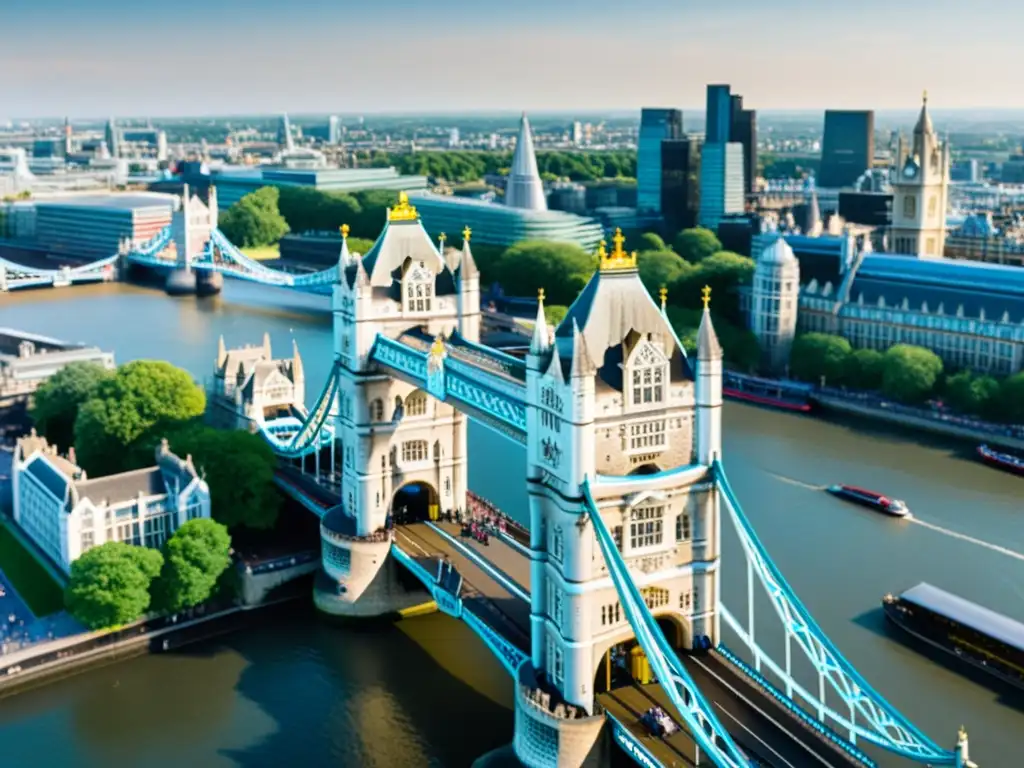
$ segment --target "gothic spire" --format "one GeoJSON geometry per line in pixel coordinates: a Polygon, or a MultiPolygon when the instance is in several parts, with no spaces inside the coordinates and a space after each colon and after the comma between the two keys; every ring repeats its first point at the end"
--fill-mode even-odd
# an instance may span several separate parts
{"type": "Polygon", "coordinates": [[[543,354],[549,349],[550,341],[550,336],[546,320],[544,309],[544,289],[538,290],[538,305],[537,312],[533,334],[530,346],[530,354],[537,355],[543,354]]]}
{"type": "Polygon", "coordinates": [[[711,289],[706,285],[703,291],[704,308],[700,325],[698,330],[697,347],[697,356],[699,361],[722,360],[723,351],[714,328],[709,309],[711,289]]]}
{"type": "Polygon", "coordinates": [[[815,236],[820,234],[821,220],[820,208],[816,188],[812,187],[810,190],[810,197],[806,206],[806,212],[803,233],[808,236],[815,236]]]}
{"type": "Polygon", "coordinates": [[[574,316],[573,321],[573,337],[572,356],[570,374],[571,378],[581,378],[594,375],[596,371],[589,352],[584,335],[580,331],[577,321],[574,316]]]}
{"type": "Polygon", "coordinates": [[[915,135],[934,134],[934,127],[928,109],[928,95],[926,90],[923,95],[921,111],[915,128],[915,135]]]}
{"type": "Polygon", "coordinates": [[[468,226],[463,229],[463,237],[462,252],[459,264],[459,276],[460,282],[479,276],[479,272],[470,248],[471,229],[468,226]]]}
{"type": "Polygon", "coordinates": [[[272,360],[272,353],[271,342],[269,332],[264,332],[262,347],[267,360],[272,360]]]}
{"type": "Polygon", "coordinates": [[[300,379],[304,379],[304,370],[302,361],[296,341],[292,338],[292,349],[293,353],[292,366],[292,379],[293,383],[297,382],[300,379]]]}
{"type": "Polygon", "coordinates": [[[505,204],[510,207],[534,210],[547,210],[547,203],[538,169],[531,128],[527,116],[523,112],[521,120],[517,142],[506,186],[505,204]]]}
{"type": "Polygon", "coordinates": [[[339,264],[341,269],[343,269],[347,266],[351,259],[351,255],[348,248],[347,239],[350,229],[348,224],[343,224],[340,228],[342,243],[339,258],[339,264]]]}

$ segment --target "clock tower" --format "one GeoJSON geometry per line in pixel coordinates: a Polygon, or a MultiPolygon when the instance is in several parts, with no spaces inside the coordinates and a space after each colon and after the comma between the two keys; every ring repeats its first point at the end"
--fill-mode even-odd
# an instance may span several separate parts
{"type": "Polygon", "coordinates": [[[893,203],[889,250],[896,254],[924,257],[943,257],[946,234],[946,218],[948,202],[950,158],[948,143],[939,141],[928,111],[927,98],[925,93],[919,118],[915,127],[911,146],[904,148],[902,136],[897,154],[897,164],[892,181],[893,203]]]}

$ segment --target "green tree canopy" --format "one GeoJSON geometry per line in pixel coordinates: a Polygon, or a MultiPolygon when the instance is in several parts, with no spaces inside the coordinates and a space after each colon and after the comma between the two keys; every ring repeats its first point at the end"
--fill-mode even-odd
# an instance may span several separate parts
{"type": "MultiPolygon", "coordinates": [[[[753,372],[757,367],[760,360],[760,349],[755,335],[747,328],[734,325],[723,318],[712,313],[712,320],[723,351],[725,362],[733,369],[744,372],[753,372]]],[[[682,308],[670,304],[667,308],[668,317],[688,356],[693,357],[697,351],[697,335],[703,312],[699,310],[682,308]]]]}
{"type": "Polygon", "coordinates": [[[715,315],[738,327],[743,325],[744,320],[740,311],[738,287],[750,283],[754,270],[753,259],[728,251],[718,251],[702,260],[694,269],[685,269],[669,288],[671,300],[682,306],[695,309],[703,307],[702,296],[703,287],[708,286],[712,289],[711,297],[715,315]]]}
{"type": "Polygon", "coordinates": [[[165,544],[163,567],[160,578],[161,608],[173,612],[198,605],[210,598],[219,578],[231,563],[231,539],[226,528],[213,520],[193,519],[181,526],[165,544]]]}
{"type": "Polygon", "coordinates": [[[944,397],[945,401],[956,410],[964,413],[985,416],[991,414],[996,411],[1000,393],[1000,383],[992,377],[986,375],[980,376],[968,370],[964,370],[946,378],[944,397]]]}
{"type": "Polygon", "coordinates": [[[659,291],[662,287],[669,288],[676,285],[684,275],[692,275],[698,269],[684,261],[674,251],[664,250],[658,251],[643,251],[638,256],[638,269],[641,280],[652,296],[657,296],[659,291]]]}
{"type": "Polygon", "coordinates": [[[921,347],[899,344],[889,348],[884,355],[882,390],[886,396],[903,403],[915,403],[926,399],[933,391],[943,371],[943,364],[940,358],[930,350],[921,347]]]}
{"type": "Polygon", "coordinates": [[[39,386],[34,395],[30,413],[40,434],[44,435],[51,444],[66,450],[74,444],[74,425],[81,405],[93,396],[101,382],[111,377],[114,373],[93,362],[74,362],[61,369],[39,386]]]}
{"type": "Polygon", "coordinates": [[[507,248],[498,265],[499,279],[507,294],[514,296],[533,296],[543,287],[547,296],[554,304],[571,304],[590,278],[596,266],[596,258],[575,244],[545,241],[524,241],[507,248]]]}
{"type": "MultiPolygon", "coordinates": [[[[324,191],[309,187],[284,187],[279,190],[279,210],[291,231],[300,233],[311,232],[337,231],[344,223],[351,227],[362,218],[363,208],[357,199],[349,194],[324,191]]],[[[349,247],[353,249],[351,241],[349,247]]]]}
{"type": "Polygon", "coordinates": [[[674,238],[673,249],[682,258],[693,265],[700,262],[723,249],[723,245],[714,232],[705,228],[697,227],[683,230],[674,238]]]}
{"type": "Polygon", "coordinates": [[[150,606],[150,585],[161,570],[163,559],[159,551],[117,542],[109,542],[89,550],[72,563],[70,576],[65,592],[65,604],[71,615],[91,629],[100,629],[124,624],[140,618],[150,606]]]}
{"type": "Polygon", "coordinates": [[[545,320],[550,328],[557,327],[568,314],[568,307],[564,305],[552,305],[546,304],[544,310],[545,320]]]}
{"type": "Polygon", "coordinates": [[[817,384],[824,376],[826,384],[836,386],[844,383],[848,364],[847,360],[852,354],[851,344],[844,337],[819,333],[809,333],[796,337],[790,355],[790,373],[794,378],[817,384]]]}
{"type": "Polygon", "coordinates": [[[1001,382],[998,398],[998,406],[1002,421],[1013,424],[1024,424],[1024,372],[1019,372],[1006,378],[1001,382]]]}
{"type": "Polygon", "coordinates": [[[201,415],[205,409],[205,394],[187,372],[163,361],[133,361],[118,368],[114,375],[101,381],[94,394],[79,410],[74,430],[78,461],[88,473],[98,476],[133,468],[134,455],[127,450],[136,441],[154,431],[169,429],[201,415]]]}
{"type": "Polygon", "coordinates": [[[868,348],[861,348],[853,351],[846,360],[846,368],[843,378],[845,384],[853,388],[864,390],[877,390],[881,388],[883,372],[883,354],[876,350],[868,348]]]}
{"type": "Polygon", "coordinates": [[[279,190],[275,187],[263,187],[244,196],[218,217],[218,227],[231,242],[238,247],[255,247],[268,245],[278,242],[289,230],[288,224],[279,211],[279,190]]]}
{"type": "Polygon", "coordinates": [[[665,251],[670,250],[662,237],[656,233],[652,232],[644,232],[638,236],[638,250],[642,252],[647,251],[665,251]]]}

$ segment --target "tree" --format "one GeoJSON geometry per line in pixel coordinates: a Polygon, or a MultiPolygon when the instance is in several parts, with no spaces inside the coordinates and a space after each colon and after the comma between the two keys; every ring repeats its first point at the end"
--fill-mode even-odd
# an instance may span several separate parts
{"type": "Polygon", "coordinates": [[[852,352],[846,360],[846,368],[843,379],[847,386],[862,390],[879,390],[882,384],[883,366],[883,354],[875,349],[863,348],[852,352]]]}
{"type": "Polygon", "coordinates": [[[662,237],[654,232],[644,232],[638,236],[639,243],[638,248],[641,252],[650,251],[665,251],[670,250],[662,237]]]}
{"type": "Polygon", "coordinates": [[[549,327],[557,327],[568,314],[568,307],[564,305],[545,305],[544,311],[545,319],[549,327]]]}
{"type": "Polygon", "coordinates": [[[719,251],[702,260],[694,269],[685,269],[669,288],[674,302],[686,307],[697,309],[702,307],[702,292],[705,285],[712,289],[711,296],[716,315],[739,327],[744,322],[740,308],[737,287],[751,283],[754,270],[754,263],[752,259],[729,251],[719,251]]]}
{"type": "Polygon", "coordinates": [[[673,249],[682,259],[695,265],[715,253],[722,251],[723,247],[715,233],[708,229],[700,227],[682,230],[676,237],[673,244],[673,249]]]}
{"type": "Polygon", "coordinates": [[[168,429],[202,415],[205,409],[205,394],[187,372],[165,361],[132,361],[120,367],[113,376],[100,382],[93,397],[79,409],[74,428],[75,441],[79,463],[90,474],[103,475],[137,467],[138,455],[128,451],[132,444],[154,432],[168,429]]]}
{"type": "Polygon", "coordinates": [[[524,241],[509,247],[502,256],[498,266],[499,279],[506,293],[512,296],[535,296],[540,288],[544,288],[549,299],[556,304],[571,304],[590,278],[596,266],[595,257],[576,244],[545,241],[524,241]]]}
{"type": "Polygon", "coordinates": [[[852,355],[851,345],[846,339],[839,336],[819,333],[809,333],[797,337],[791,350],[790,359],[790,373],[794,378],[818,384],[824,376],[825,383],[835,386],[844,383],[844,377],[848,369],[847,359],[852,355]]]}
{"type": "Polygon", "coordinates": [[[244,196],[218,218],[218,227],[231,242],[238,247],[255,247],[269,245],[277,242],[289,231],[289,227],[279,210],[279,190],[275,187],[263,187],[244,196]]]}
{"type": "MultiPolygon", "coordinates": [[[[232,530],[241,527],[258,530],[271,529],[277,521],[281,499],[274,485],[275,455],[263,438],[248,432],[217,430],[198,424],[190,424],[165,433],[171,447],[179,456],[191,455],[196,468],[203,473],[210,489],[212,514],[215,520],[232,530]]],[[[162,434],[147,443],[144,455],[151,457],[157,440],[162,434]]]]}
{"type": "Polygon", "coordinates": [[[685,275],[692,275],[697,269],[683,260],[674,252],[667,250],[658,251],[642,251],[638,257],[638,269],[641,280],[652,296],[656,296],[662,287],[668,288],[674,285],[685,275]]]}
{"type": "MultiPolygon", "coordinates": [[[[309,187],[284,187],[279,190],[279,210],[291,231],[300,233],[329,231],[336,232],[344,224],[352,225],[359,220],[364,212],[359,202],[353,195],[335,192],[329,192],[309,187]]],[[[353,248],[351,241],[349,247],[353,248]]]]}
{"type": "Polygon", "coordinates": [[[74,426],[80,406],[95,394],[100,382],[111,377],[112,372],[93,362],[76,362],[65,366],[44,382],[35,392],[30,413],[40,434],[44,435],[50,443],[66,450],[74,444],[74,426]]]}
{"type": "Polygon", "coordinates": [[[1001,382],[998,398],[998,410],[1000,414],[1000,420],[1012,424],[1024,424],[1024,372],[1019,372],[1006,378],[1001,382]]]}
{"type": "Polygon", "coordinates": [[[159,551],[117,542],[109,542],[89,550],[72,563],[69,580],[65,592],[65,604],[71,615],[91,629],[100,629],[124,624],[140,618],[150,606],[150,585],[161,570],[163,559],[159,551]]]}
{"type": "Polygon", "coordinates": [[[921,347],[899,344],[889,348],[884,355],[882,391],[886,396],[900,402],[915,403],[926,399],[933,391],[943,370],[943,364],[940,358],[930,350],[921,347]]]}
{"type": "MultiPolygon", "coordinates": [[[[712,320],[723,351],[725,361],[732,369],[748,372],[755,370],[760,360],[760,349],[755,335],[747,328],[733,325],[723,318],[713,314],[712,320]]],[[[697,338],[699,326],[703,316],[702,311],[670,305],[666,308],[669,319],[688,356],[693,357],[697,351],[697,338]]]]}
{"type": "Polygon", "coordinates": [[[224,525],[209,519],[194,519],[181,526],[165,544],[163,568],[160,577],[161,607],[170,612],[175,612],[198,605],[210,598],[219,578],[231,563],[231,539],[224,525]]]}
{"type": "Polygon", "coordinates": [[[995,410],[994,405],[999,401],[1000,383],[992,377],[987,375],[979,376],[968,370],[964,370],[946,378],[944,398],[947,403],[957,411],[968,414],[987,415],[995,410]]]}

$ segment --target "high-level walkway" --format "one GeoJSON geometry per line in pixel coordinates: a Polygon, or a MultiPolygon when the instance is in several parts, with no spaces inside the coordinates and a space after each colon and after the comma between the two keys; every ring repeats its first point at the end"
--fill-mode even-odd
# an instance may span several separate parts
{"type": "MultiPolygon", "coordinates": [[[[487,545],[461,535],[456,524],[423,522],[396,527],[395,542],[433,572],[439,558],[449,560],[463,576],[463,596],[467,606],[528,654],[529,650],[529,617],[530,565],[528,557],[511,538],[491,536],[487,545]]],[[[745,677],[732,664],[714,651],[702,655],[679,654],[690,674],[713,705],[739,746],[762,765],[789,768],[858,765],[851,758],[817,734],[745,677]]],[[[598,696],[599,703],[635,735],[664,766],[696,766],[694,742],[684,730],[664,739],[653,737],[638,720],[645,711],[658,704],[679,723],[683,722],[659,684],[641,686],[629,685],[598,696]]],[[[699,764],[708,765],[706,756],[699,764]]]]}

